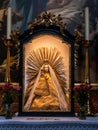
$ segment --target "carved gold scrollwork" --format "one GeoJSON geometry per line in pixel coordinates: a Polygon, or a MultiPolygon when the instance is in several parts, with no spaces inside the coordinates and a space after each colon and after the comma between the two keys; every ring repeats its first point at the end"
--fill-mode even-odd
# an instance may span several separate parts
{"type": "Polygon", "coordinates": [[[33,33],[34,27],[39,25],[43,25],[48,28],[48,27],[52,25],[57,26],[60,28],[60,31],[63,36],[64,34],[64,30],[66,27],[66,23],[65,25],[62,21],[62,18],[60,14],[58,16],[54,16],[56,15],[50,13],[50,12],[45,11],[44,13],[43,11],[43,13],[39,15],[39,17],[35,19],[33,23],[30,23],[28,26],[28,30],[29,28],[31,35],[33,33]]]}
{"type": "Polygon", "coordinates": [[[78,61],[79,57],[78,52],[79,48],[82,43],[83,37],[82,33],[78,30],[78,29],[77,27],[74,31],[75,42],[74,45],[74,65],[76,70],[78,66],[78,63],[79,59],[78,61]]]}

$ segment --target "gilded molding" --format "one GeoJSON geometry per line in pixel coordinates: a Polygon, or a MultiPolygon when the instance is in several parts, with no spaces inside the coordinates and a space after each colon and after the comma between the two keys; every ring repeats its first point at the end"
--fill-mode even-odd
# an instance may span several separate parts
{"type": "Polygon", "coordinates": [[[54,16],[56,15],[49,13],[51,12],[44,11],[46,12],[41,13],[38,17],[38,19],[37,17],[32,24],[31,22],[28,26],[29,31],[30,29],[30,34],[32,34],[35,26],[42,25],[46,27],[47,28],[50,26],[54,25],[55,26],[59,27],[60,28],[60,32],[63,36],[64,34],[65,36],[64,31],[66,28],[66,23],[65,25],[62,21],[62,18],[60,14],[58,16],[54,16]]]}

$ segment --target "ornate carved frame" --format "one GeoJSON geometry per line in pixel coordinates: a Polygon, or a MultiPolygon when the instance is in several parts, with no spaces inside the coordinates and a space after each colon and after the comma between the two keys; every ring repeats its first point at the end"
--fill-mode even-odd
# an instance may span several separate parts
{"type": "Polygon", "coordinates": [[[73,98],[73,93],[72,89],[74,85],[74,43],[74,38],[66,29],[64,24],[63,24],[61,16],[59,14],[57,17],[48,12],[44,12],[37,18],[39,19],[35,19],[34,22],[28,25],[28,29],[20,36],[20,59],[19,72],[20,72],[19,76],[20,76],[19,80],[20,86],[22,86],[20,98],[19,103],[19,114],[24,116],[64,116],[73,115],[74,113],[74,107],[73,98]],[[68,43],[70,46],[70,73],[69,71],[70,79],[70,91],[71,95],[70,100],[71,106],[70,111],[67,112],[63,111],[35,111],[27,112],[23,111],[23,100],[24,82],[24,45],[29,42],[33,39],[37,37],[38,36],[42,35],[46,35],[47,34],[53,36],[59,37],[64,43],[68,43]]]}

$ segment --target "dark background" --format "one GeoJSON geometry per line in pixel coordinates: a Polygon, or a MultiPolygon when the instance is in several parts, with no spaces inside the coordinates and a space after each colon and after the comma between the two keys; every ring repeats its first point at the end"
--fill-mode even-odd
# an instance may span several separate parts
{"type": "MultiPolygon", "coordinates": [[[[2,38],[5,34],[6,36],[6,10],[3,14],[2,11],[3,9],[7,10],[7,6],[11,6],[13,11],[12,16],[12,30],[16,29],[17,26],[18,28],[19,26],[21,35],[27,28],[28,24],[34,20],[34,18],[38,17],[39,14],[44,11],[47,10],[55,14],[56,15],[61,14],[62,18],[63,18],[63,22],[67,24],[67,28],[70,33],[73,34],[76,27],[79,26],[81,27],[81,31],[84,36],[84,10],[85,6],[88,6],[90,10],[90,37],[92,41],[93,41],[89,51],[90,51],[90,74],[91,82],[94,83],[98,83],[98,67],[97,69],[98,63],[98,53],[97,55],[98,47],[98,0],[91,0],[93,1],[87,0],[28,0],[30,1],[24,0],[0,0],[0,16],[3,15],[2,19],[0,19],[0,82],[4,82],[5,73],[6,67],[6,48],[4,44],[3,43],[2,38]]],[[[79,58],[78,69],[75,70],[75,82],[83,82],[84,78],[84,70],[85,64],[84,66],[85,54],[85,49],[82,47],[80,47],[79,52],[79,58]]],[[[18,67],[17,58],[16,60],[11,66],[11,78],[12,82],[18,82],[18,67]]],[[[14,46],[15,47],[11,47],[11,57],[12,57],[16,56],[18,52],[16,47],[14,46]]]]}

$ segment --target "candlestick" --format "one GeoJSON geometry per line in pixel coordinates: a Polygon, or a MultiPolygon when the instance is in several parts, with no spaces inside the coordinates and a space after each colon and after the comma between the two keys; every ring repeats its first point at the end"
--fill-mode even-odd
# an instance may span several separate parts
{"type": "Polygon", "coordinates": [[[7,39],[11,39],[10,34],[11,36],[11,20],[12,22],[11,17],[12,19],[11,14],[11,7],[8,7],[7,22],[7,39]]]}
{"type": "Polygon", "coordinates": [[[85,40],[89,40],[89,8],[87,7],[85,7],[85,40]]]}
{"type": "MultiPolygon", "coordinates": [[[[89,40],[85,40],[85,43],[84,41],[83,45],[85,48],[86,53],[85,58],[85,76],[84,81],[85,85],[90,85],[90,68],[89,64],[90,66],[89,59],[89,47],[91,46],[92,42],[89,40]]],[[[88,93],[87,109],[86,114],[88,116],[94,116],[94,114],[92,112],[90,104],[90,93],[88,93]]]]}

